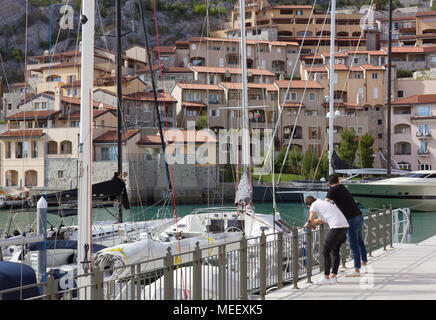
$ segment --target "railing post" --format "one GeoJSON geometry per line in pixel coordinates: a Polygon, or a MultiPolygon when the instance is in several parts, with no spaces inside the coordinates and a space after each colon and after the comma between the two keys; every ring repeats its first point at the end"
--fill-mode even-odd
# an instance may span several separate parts
{"type": "Polygon", "coordinates": [[[174,298],[174,293],[173,288],[174,284],[173,275],[173,258],[171,253],[171,249],[172,248],[168,247],[164,262],[165,267],[164,276],[164,300],[173,300],[174,298]]]}
{"type": "Polygon", "coordinates": [[[91,300],[104,300],[103,285],[103,274],[98,266],[96,266],[91,270],[93,284],[91,287],[91,300]]]}
{"type": "Polygon", "coordinates": [[[376,249],[379,249],[380,245],[380,236],[379,215],[377,211],[375,213],[375,223],[376,243],[376,249]]]}
{"type": "Polygon", "coordinates": [[[219,299],[221,300],[225,300],[226,298],[226,276],[225,263],[226,265],[225,256],[225,246],[220,244],[219,249],[219,299]]]}
{"type": "Polygon", "coordinates": [[[324,230],[325,228],[324,224],[321,224],[319,228],[319,248],[318,252],[319,258],[320,272],[321,274],[324,270],[324,260],[322,256],[322,252],[325,238],[324,234],[324,230]]]}
{"type": "Polygon", "coordinates": [[[263,229],[260,238],[260,291],[261,299],[263,300],[265,299],[266,291],[266,237],[264,232],[263,229]]]}
{"type": "Polygon", "coordinates": [[[368,254],[371,258],[372,256],[372,245],[373,241],[372,226],[372,212],[370,208],[368,211],[368,216],[367,239],[367,246],[368,254]]]}
{"type": "Polygon", "coordinates": [[[386,251],[387,242],[387,238],[386,217],[386,208],[383,204],[382,222],[383,242],[383,250],[386,251]]]}
{"type": "Polygon", "coordinates": [[[282,288],[283,286],[283,234],[284,233],[280,232],[277,235],[277,282],[278,288],[282,288]]]}
{"type": "Polygon", "coordinates": [[[295,222],[292,231],[292,271],[293,287],[294,289],[298,289],[298,281],[299,277],[298,273],[299,261],[299,250],[298,231],[298,227],[297,229],[295,222]]]}
{"type": "Polygon", "coordinates": [[[192,286],[193,294],[192,293],[193,300],[201,300],[202,298],[201,286],[202,280],[201,258],[201,251],[199,246],[199,242],[197,241],[193,256],[193,282],[192,286]]]}
{"type": "MultiPolygon", "coordinates": [[[[140,263],[136,265],[136,290],[137,300],[141,300],[141,280],[142,282],[141,275],[141,265],[140,263]]],[[[144,297],[145,299],[145,296],[144,297]]]]}
{"type": "Polygon", "coordinates": [[[389,209],[390,220],[389,218],[390,223],[389,227],[390,248],[393,248],[393,217],[392,204],[390,204],[389,209]]]}
{"type": "Polygon", "coordinates": [[[248,298],[247,289],[247,241],[245,237],[245,234],[243,234],[240,243],[240,272],[239,276],[240,276],[239,280],[240,284],[240,299],[245,300],[249,299],[248,298]]]}
{"type": "Polygon", "coordinates": [[[53,270],[51,269],[48,273],[48,275],[45,286],[44,287],[44,293],[46,297],[44,298],[47,300],[57,300],[57,283],[53,275],[53,270]]]}
{"type": "Polygon", "coordinates": [[[311,226],[306,227],[307,232],[307,236],[306,234],[307,240],[307,244],[306,249],[307,247],[306,254],[306,269],[307,281],[308,283],[312,283],[311,278],[312,274],[313,262],[312,263],[313,256],[313,252],[312,248],[313,244],[313,234],[311,226]]]}

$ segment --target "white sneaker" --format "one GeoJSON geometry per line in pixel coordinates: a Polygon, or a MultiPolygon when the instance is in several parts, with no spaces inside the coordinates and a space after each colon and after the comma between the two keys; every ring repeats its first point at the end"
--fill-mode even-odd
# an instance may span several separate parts
{"type": "Polygon", "coordinates": [[[361,273],[367,273],[368,272],[368,268],[367,265],[362,265],[361,269],[360,270],[361,273]]]}
{"type": "Polygon", "coordinates": [[[339,282],[337,281],[337,277],[331,277],[330,280],[331,284],[332,284],[339,282]]]}
{"type": "Polygon", "coordinates": [[[356,272],[356,270],[353,270],[352,272],[345,274],[345,277],[358,277],[362,276],[360,274],[360,272],[356,272]]]}
{"type": "Polygon", "coordinates": [[[324,277],[321,277],[323,278],[319,280],[315,283],[321,285],[327,284],[331,284],[331,283],[330,279],[328,279],[324,277]]]}

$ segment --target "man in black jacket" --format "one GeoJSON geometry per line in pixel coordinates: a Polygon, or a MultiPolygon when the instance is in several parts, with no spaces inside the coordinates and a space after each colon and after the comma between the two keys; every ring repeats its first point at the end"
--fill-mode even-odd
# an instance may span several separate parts
{"type": "Polygon", "coordinates": [[[327,193],[325,200],[329,202],[333,201],[342,212],[346,218],[349,226],[347,233],[354,260],[354,272],[346,275],[356,277],[360,276],[360,270],[362,266],[366,266],[367,260],[367,251],[362,236],[362,232],[363,218],[362,213],[351,194],[345,186],[339,183],[339,177],[335,174],[333,174],[328,177],[328,184],[331,186],[327,193]]]}

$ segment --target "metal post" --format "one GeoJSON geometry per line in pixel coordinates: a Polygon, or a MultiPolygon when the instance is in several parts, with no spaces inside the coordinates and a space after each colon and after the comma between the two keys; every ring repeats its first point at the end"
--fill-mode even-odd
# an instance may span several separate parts
{"type": "MultiPolygon", "coordinates": [[[[137,293],[136,291],[137,299],[140,300],[141,300],[141,283],[142,279],[141,268],[141,264],[137,264],[136,267],[136,285],[137,293]]],[[[145,279],[144,280],[145,282],[145,279]]]]}
{"type": "Polygon", "coordinates": [[[202,280],[201,259],[201,251],[199,246],[199,242],[197,242],[194,250],[193,257],[193,282],[192,286],[193,294],[192,293],[193,300],[201,300],[202,298],[201,286],[202,280]]]}
{"type": "Polygon", "coordinates": [[[282,288],[283,286],[283,234],[284,233],[280,232],[277,235],[277,282],[278,288],[282,288]]]}
{"type": "Polygon", "coordinates": [[[307,242],[306,259],[307,281],[308,283],[312,283],[311,278],[312,274],[313,262],[312,263],[313,256],[313,252],[312,248],[313,244],[313,235],[312,228],[309,226],[307,229],[307,242]]]}
{"type": "Polygon", "coordinates": [[[246,300],[248,299],[247,290],[247,241],[245,237],[245,235],[243,235],[240,242],[240,272],[239,276],[240,276],[239,280],[240,284],[240,299],[242,300],[246,300]]]}
{"type": "Polygon", "coordinates": [[[377,250],[380,246],[380,235],[379,216],[378,212],[375,212],[375,224],[376,230],[375,228],[376,234],[376,248],[377,250]]]}
{"type": "Polygon", "coordinates": [[[45,285],[44,287],[44,291],[45,299],[48,300],[57,300],[57,282],[54,278],[53,273],[55,271],[51,270],[50,270],[48,274],[47,280],[45,285]]]}
{"type": "Polygon", "coordinates": [[[320,238],[319,247],[319,256],[320,272],[321,274],[324,270],[324,261],[322,256],[322,252],[325,238],[324,229],[324,224],[321,224],[319,228],[319,235],[320,233],[319,240],[320,238]]]}
{"type": "Polygon", "coordinates": [[[135,266],[132,265],[130,268],[130,276],[131,274],[130,283],[130,300],[135,300],[135,282],[136,278],[135,273],[135,266]]]}
{"type": "Polygon", "coordinates": [[[103,274],[100,269],[100,268],[96,266],[91,270],[93,282],[94,283],[91,288],[91,300],[104,300],[103,285],[103,274]]]}
{"type": "Polygon", "coordinates": [[[372,213],[370,208],[368,211],[368,219],[367,238],[367,248],[369,256],[372,257],[372,244],[373,240],[372,229],[372,213]]]}
{"type": "Polygon", "coordinates": [[[298,289],[298,266],[299,266],[298,262],[299,258],[299,254],[298,249],[299,251],[298,234],[298,230],[295,223],[294,222],[294,226],[292,230],[292,271],[293,287],[294,289],[298,289]]]}
{"type": "Polygon", "coordinates": [[[260,295],[262,300],[266,299],[265,298],[266,292],[266,237],[264,232],[263,229],[260,238],[260,290],[260,295]]]}
{"type": "Polygon", "coordinates": [[[392,204],[390,204],[389,207],[389,213],[390,217],[389,222],[390,220],[389,232],[390,248],[393,248],[393,219],[392,204]]]}
{"type": "Polygon", "coordinates": [[[383,250],[386,251],[387,241],[387,236],[386,231],[387,233],[386,222],[386,209],[384,205],[383,207],[382,220],[383,226],[382,224],[383,240],[383,250]]]}
{"type": "MultiPolygon", "coordinates": [[[[45,199],[46,198],[41,197],[38,202],[37,205],[37,234],[43,234],[45,239],[46,231],[46,215],[47,203],[45,199]]],[[[38,256],[37,275],[38,277],[45,276],[46,272],[46,256],[44,251],[40,250],[39,250],[37,254],[38,256]]],[[[45,279],[41,280],[44,281],[45,279]]]]}
{"type": "Polygon", "coordinates": [[[173,258],[171,253],[171,249],[172,248],[168,247],[166,256],[164,261],[165,265],[164,278],[164,300],[173,300],[174,298],[173,288],[174,284],[173,275],[173,258]]]}
{"type": "Polygon", "coordinates": [[[225,259],[225,246],[220,244],[219,249],[219,299],[221,300],[225,300],[226,298],[226,288],[225,259]]]}

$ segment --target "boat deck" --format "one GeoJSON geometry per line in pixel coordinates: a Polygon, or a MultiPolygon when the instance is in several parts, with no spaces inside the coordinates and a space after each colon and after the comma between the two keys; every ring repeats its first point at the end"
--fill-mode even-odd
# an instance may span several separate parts
{"type": "Polygon", "coordinates": [[[266,295],[266,300],[432,300],[436,299],[436,235],[418,244],[394,244],[394,248],[389,248],[385,251],[381,249],[373,252],[372,256],[368,260],[368,272],[358,277],[345,277],[345,274],[353,271],[353,261],[346,263],[346,269],[339,268],[338,283],[325,285],[317,285],[316,281],[322,278],[322,273],[312,277],[312,284],[305,279],[298,282],[298,289],[294,289],[293,286],[287,286],[266,295]]]}

